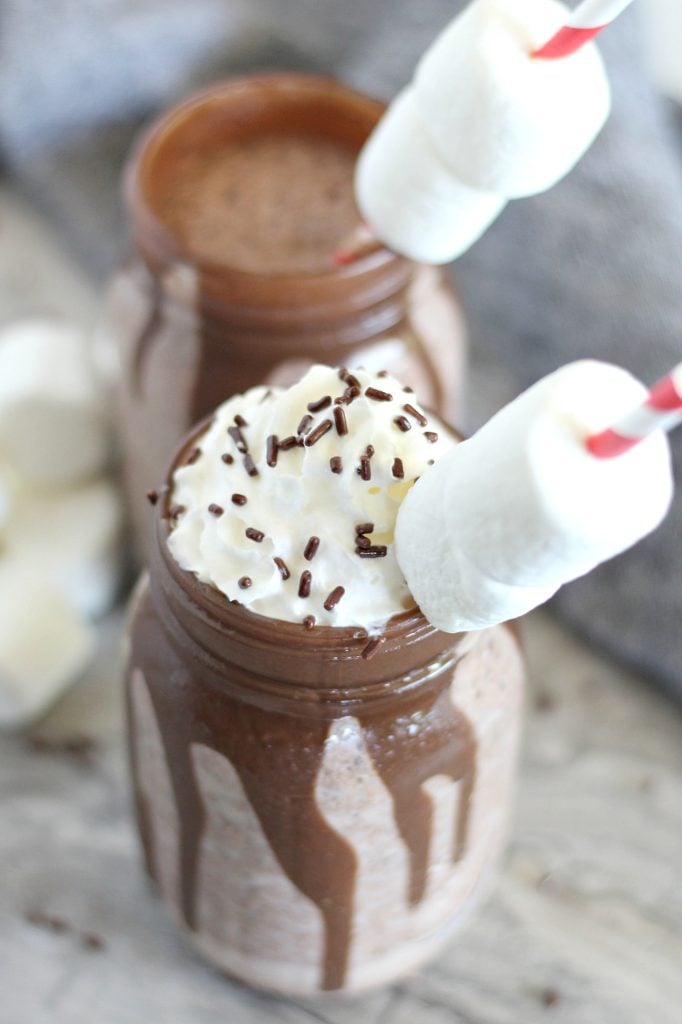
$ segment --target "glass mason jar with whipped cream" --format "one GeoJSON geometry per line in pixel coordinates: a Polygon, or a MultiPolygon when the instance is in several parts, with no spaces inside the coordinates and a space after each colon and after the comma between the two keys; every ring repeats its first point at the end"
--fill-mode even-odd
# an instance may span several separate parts
{"type": "Polygon", "coordinates": [[[316,366],[291,390],[257,388],[224,404],[181,448],[150,512],[155,536],[149,571],[136,592],[131,620],[127,676],[129,735],[137,815],[148,871],[170,910],[198,949],[219,968],[244,982],[289,995],[361,991],[408,974],[439,950],[487,888],[505,840],[515,771],[523,672],[516,634],[504,625],[476,633],[448,635],[433,628],[413,605],[392,552],[391,520],[407,487],[455,441],[408,393],[397,396],[393,379],[357,371],[333,382],[334,371],[316,366]],[[285,492],[297,515],[276,517],[285,492]]]}
{"type": "Polygon", "coordinates": [[[464,354],[464,323],[453,290],[439,269],[416,265],[380,247],[345,265],[337,265],[331,256],[359,222],[351,186],[356,155],[382,113],[382,105],[328,78],[294,73],[276,73],[237,78],[212,87],[167,112],[146,132],[128,164],[125,192],[134,245],[133,254],[111,286],[106,332],[120,356],[119,423],[125,485],[138,546],[145,551],[150,537],[144,495],[165,468],[180,437],[228,395],[264,381],[289,384],[313,361],[390,368],[415,385],[429,407],[451,419],[457,414],[464,354]]]}

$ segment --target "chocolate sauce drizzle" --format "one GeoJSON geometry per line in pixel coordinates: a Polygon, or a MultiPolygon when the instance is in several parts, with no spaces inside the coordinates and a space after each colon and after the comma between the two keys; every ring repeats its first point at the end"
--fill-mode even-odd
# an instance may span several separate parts
{"type": "MultiPolygon", "coordinates": [[[[200,659],[178,659],[176,635],[158,617],[149,590],[139,604],[132,632],[132,666],[142,665],[162,740],[179,817],[180,907],[188,928],[196,929],[198,863],[206,822],[205,808],[192,766],[191,745],[201,743],[226,757],[239,775],[244,791],[279,864],[292,883],[317,906],[324,922],[325,945],[322,964],[321,989],[332,990],[343,987],[351,944],[357,865],[354,849],[320,814],[315,793],[331,719],[349,713],[339,706],[335,715],[294,716],[288,707],[261,708],[231,692],[217,662],[212,667],[200,659]]],[[[422,785],[433,776],[444,775],[461,783],[452,844],[452,861],[458,861],[465,854],[471,799],[475,779],[476,741],[469,719],[450,701],[453,659],[444,659],[426,680],[394,700],[390,694],[363,710],[352,710],[361,725],[371,761],[392,798],[396,825],[409,852],[410,874],[406,899],[413,907],[423,898],[426,888],[432,830],[432,804],[422,785]]],[[[142,794],[136,754],[135,718],[129,706],[132,774],[136,784],[136,808],[149,874],[155,876],[154,834],[150,810],[142,794]]]]}

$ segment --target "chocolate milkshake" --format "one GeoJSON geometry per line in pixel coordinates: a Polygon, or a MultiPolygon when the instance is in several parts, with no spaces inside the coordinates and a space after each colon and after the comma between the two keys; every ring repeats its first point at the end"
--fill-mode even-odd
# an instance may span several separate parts
{"type": "Polygon", "coordinates": [[[156,539],[149,573],[135,595],[127,680],[132,766],[138,818],[148,871],[174,915],[200,951],[223,970],[248,983],[288,994],[362,990],[411,972],[440,947],[486,889],[504,841],[515,763],[523,669],[514,634],[503,626],[473,634],[445,635],[430,625],[415,606],[393,554],[393,528],[398,507],[415,480],[457,443],[451,433],[391,376],[317,367],[289,390],[259,387],[230,400],[181,448],[165,487],[151,496],[156,539]]]}
{"type": "Polygon", "coordinates": [[[135,245],[134,254],[112,285],[106,329],[117,350],[121,368],[118,418],[129,506],[139,548],[144,553],[149,544],[149,522],[142,496],[164,471],[180,438],[226,396],[262,382],[291,383],[313,362],[389,368],[414,383],[428,406],[452,419],[458,408],[464,350],[464,326],[457,301],[440,270],[415,264],[381,248],[344,267],[334,265],[332,253],[359,220],[352,193],[353,167],[357,154],[382,112],[382,105],[331,80],[297,73],[240,78],[215,86],[171,110],[147,131],[131,160],[126,177],[126,197],[135,245]]]}

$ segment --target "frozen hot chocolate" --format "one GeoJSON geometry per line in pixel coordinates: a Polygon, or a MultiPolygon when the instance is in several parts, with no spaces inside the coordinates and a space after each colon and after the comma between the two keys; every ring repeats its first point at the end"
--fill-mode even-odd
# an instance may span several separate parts
{"type": "Polygon", "coordinates": [[[342,240],[361,219],[354,202],[352,183],[356,154],[351,147],[335,140],[303,135],[274,133],[183,154],[159,182],[158,210],[162,220],[192,253],[214,263],[230,262],[235,268],[253,273],[315,273],[329,269],[332,240],[342,240]]]}
{"type": "Polygon", "coordinates": [[[457,443],[452,434],[391,376],[314,367],[290,390],[257,388],[224,404],[177,456],[166,490],[154,495],[157,538],[148,580],[138,592],[132,623],[128,683],[131,748],[138,817],[149,873],[198,948],[219,967],[247,982],[290,994],[361,990],[410,972],[438,949],[487,885],[504,840],[515,761],[522,673],[516,638],[505,626],[453,637],[439,632],[415,608],[393,554],[393,528],[401,500],[417,478],[457,443]]]}

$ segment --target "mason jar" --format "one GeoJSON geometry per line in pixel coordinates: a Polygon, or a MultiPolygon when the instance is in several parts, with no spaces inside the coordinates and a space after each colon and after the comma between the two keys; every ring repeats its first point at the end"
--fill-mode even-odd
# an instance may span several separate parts
{"type": "Polygon", "coordinates": [[[332,259],[343,224],[353,226],[352,174],[355,157],[382,113],[383,105],[329,78],[295,73],[275,73],[236,78],[207,89],[164,114],[145,132],[126,167],[125,196],[132,237],[132,253],[111,286],[103,334],[116,349],[119,368],[118,422],[128,503],[139,550],[146,553],[150,541],[145,494],[163,472],[185,431],[228,396],[260,383],[290,384],[313,362],[388,370],[413,384],[427,406],[451,421],[458,416],[465,343],[464,321],[452,288],[439,269],[412,263],[379,246],[343,266],[332,259]]]}
{"type": "MultiPolygon", "coordinates": [[[[196,948],[217,967],[243,982],[288,995],[362,991],[409,974],[439,950],[487,890],[505,842],[513,793],[524,669],[515,631],[506,624],[471,634],[447,635],[432,627],[417,609],[398,614],[383,628],[381,645],[362,628],[302,625],[257,615],[179,567],[168,548],[170,480],[149,516],[155,531],[150,566],[134,597],[126,678],[130,751],[137,818],[147,869],[163,901],[196,948]]],[[[174,463],[178,466],[192,448],[190,440],[174,463]]]]}

